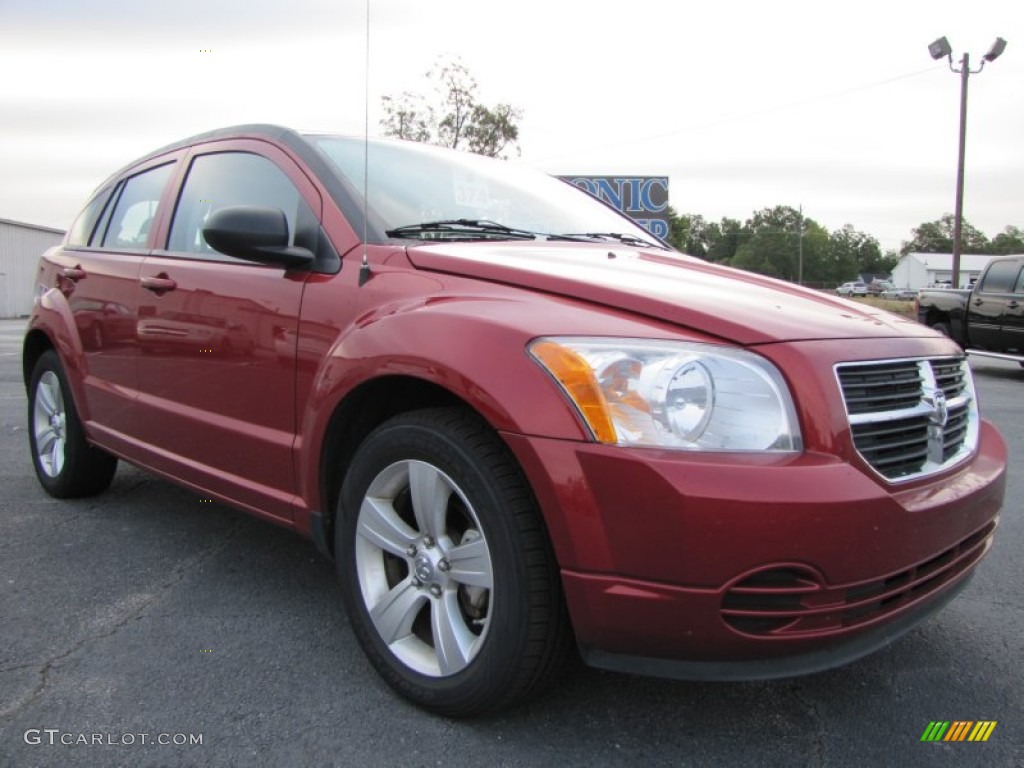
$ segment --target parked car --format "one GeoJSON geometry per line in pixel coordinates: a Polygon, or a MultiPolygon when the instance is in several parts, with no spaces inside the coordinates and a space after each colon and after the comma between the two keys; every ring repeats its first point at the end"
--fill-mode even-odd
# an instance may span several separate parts
{"type": "Polygon", "coordinates": [[[1006,444],[980,413],[969,366],[956,343],[915,322],[786,283],[680,255],[583,191],[511,163],[419,145],[250,126],[209,132],[151,153],[114,174],[91,196],[63,244],[44,253],[23,351],[31,458],[44,491],[61,498],[101,493],[122,459],[306,536],[335,561],[352,629],[374,667],[399,693],[433,711],[456,717],[500,708],[534,695],[551,681],[573,647],[594,667],[695,679],[758,679],[797,675],[847,663],[890,642],[942,607],[963,588],[991,545],[1005,486],[1006,444]],[[117,339],[116,355],[83,337],[98,325],[100,339],[117,339]]]}
{"type": "Polygon", "coordinates": [[[836,288],[836,294],[842,296],[863,296],[867,295],[868,291],[867,285],[865,283],[858,281],[846,282],[836,288]]]}
{"type": "Polygon", "coordinates": [[[885,299],[906,300],[911,300],[917,297],[917,291],[909,288],[901,288],[891,287],[881,292],[880,297],[885,299]]]}
{"type": "Polygon", "coordinates": [[[917,314],[919,321],[951,337],[961,346],[976,355],[1006,358],[1024,363],[1024,313],[1021,308],[1024,304],[1024,256],[992,259],[971,289],[940,288],[920,291],[917,297],[917,314]]]}
{"type": "Polygon", "coordinates": [[[885,280],[875,280],[865,285],[868,294],[875,295],[882,295],[885,291],[894,289],[894,286],[891,281],[885,280]]]}

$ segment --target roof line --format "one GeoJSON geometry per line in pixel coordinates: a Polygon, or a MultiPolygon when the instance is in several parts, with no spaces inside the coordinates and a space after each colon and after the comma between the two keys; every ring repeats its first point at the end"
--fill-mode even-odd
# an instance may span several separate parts
{"type": "Polygon", "coordinates": [[[59,229],[4,218],[0,218],[0,224],[6,224],[36,230],[48,232],[56,234],[64,235],[67,231],[59,229]]]}

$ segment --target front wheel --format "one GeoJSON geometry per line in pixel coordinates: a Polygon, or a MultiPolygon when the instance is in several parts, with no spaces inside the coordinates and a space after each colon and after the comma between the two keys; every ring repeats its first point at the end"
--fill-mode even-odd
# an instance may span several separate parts
{"type": "Polygon", "coordinates": [[[88,444],[59,359],[52,349],[40,356],[30,379],[28,411],[29,435],[33,463],[39,482],[47,493],[59,499],[94,495],[108,489],[116,470],[117,458],[88,444]]]}
{"type": "Polygon", "coordinates": [[[457,409],[434,409],[396,417],[373,432],[358,450],[342,488],[337,520],[335,553],[346,606],[356,634],[373,665],[393,688],[419,705],[447,716],[466,716],[499,709],[531,695],[552,678],[567,653],[569,633],[558,573],[536,503],[516,462],[496,434],[471,413],[457,409]]]}

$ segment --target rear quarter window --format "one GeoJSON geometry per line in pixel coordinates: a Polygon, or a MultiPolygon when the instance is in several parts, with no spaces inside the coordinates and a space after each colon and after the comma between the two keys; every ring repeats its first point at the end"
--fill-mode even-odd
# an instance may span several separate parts
{"type": "Polygon", "coordinates": [[[100,218],[111,196],[112,187],[108,186],[94,196],[75,220],[68,233],[68,246],[84,246],[88,245],[97,222],[100,218]]]}
{"type": "Polygon", "coordinates": [[[114,249],[146,249],[151,225],[155,222],[162,193],[171,175],[174,164],[168,163],[130,177],[123,186],[102,239],[102,247],[114,249]]]}

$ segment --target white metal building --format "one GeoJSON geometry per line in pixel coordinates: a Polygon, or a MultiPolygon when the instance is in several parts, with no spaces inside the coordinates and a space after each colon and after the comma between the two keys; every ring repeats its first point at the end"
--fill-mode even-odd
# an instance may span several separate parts
{"type": "MultiPolygon", "coordinates": [[[[949,284],[952,279],[952,254],[918,253],[911,253],[902,257],[892,272],[892,281],[896,287],[917,290],[932,285],[944,283],[949,284]]],[[[980,275],[990,260],[997,257],[990,255],[962,254],[960,258],[960,279],[961,287],[969,287],[980,275]]]]}
{"type": "Polygon", "coordinates": [[[26,316],[31,312],[39,257],[49,248],[60,243],[65,235],[61,230],[8,220],[0,218],[0,318],[26,316]]]}

